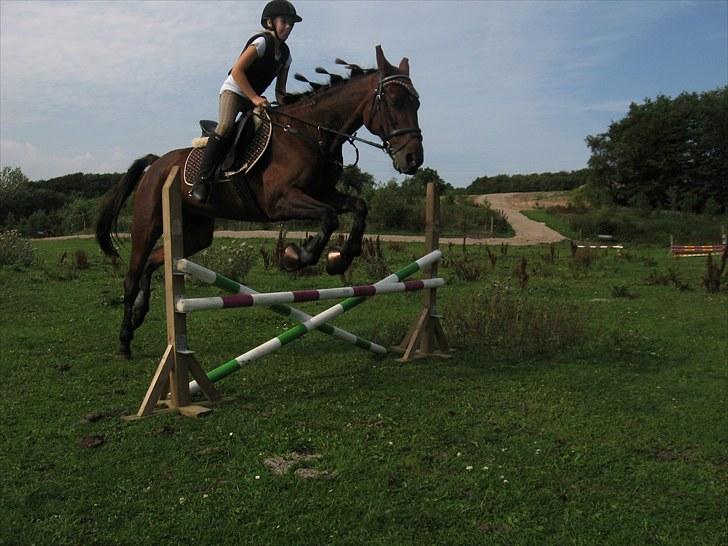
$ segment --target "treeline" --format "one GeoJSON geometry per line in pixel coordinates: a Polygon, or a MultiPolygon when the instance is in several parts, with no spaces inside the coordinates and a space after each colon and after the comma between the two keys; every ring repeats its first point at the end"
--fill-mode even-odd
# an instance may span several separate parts
{"type": "Polygon", "coordinates": [[[713,91],[698,93],[684,93],[673,99],[662,95],[639,104],[631,103],[627,116],[611,125],[606,133],[588,136],[586,140],[592,154],[588,164],[590,169],[590,184],[593,190],[601,191],[612,204],[633,206],[643,209],[666,209],[715,215],[726,212],[728,204],[728,86],[713,91]]]}
{"type": "MultiPolygon", "coordinates": [[[[17,168],[4,167],[0,173],[0,231],[14,229],[26,236],[35,237],[53,235],[63,235],[93,231],[101,198],[121,177],[122,173],[100,174],[77,173],[47,180],[31,181],[17,168]]],[[[357,166],[347,166],[338,185],[345,191],[361,195],[369,204],[368,230],[417,233],[424,230],[425,196],[425,183],[431,179],[438,183],[444,196],[441,209],[443,227],[458,236],[463,235],[474,236],[488,232],[493,228],[493,233],[503,235],[510,233],[510,227],[502,213],[483,206],[475,206],[460,195],[432,169],[424,168],[400,183],[392,180],[378,185],[371,174],[361,171],[357,166]]],[[[257,224],[218,220],[216,227],[226,229],[278,229],[277,223],[257,224]]],[[[121,213],[118,224],[120,231],[129,231],[131,208],[128,203],[121,213]]],[[[285,223],[287,229],[319,229],[318,223],[293,221],[285,223]]],[[[345,230],[350,215],[343,215],[341,228],[345,230]]]]}
{"type": "Polygon", "coordinates": [[[46,180],[30,181],[19,168],[4,167],[0,172],[0,229],[16,229],[27,235],[34,236],[51,234],[58,235],[88,230],[94,224],[99,198],[120,179],[121,173],[96,174],[74,173],[46,180]]]}
{"type": "Polygon", "coordinates": [[[579,169],[581,170],[525,174],[485,176],[476,178],[465,190],[467,194],[472,194],[547,191],[571,190],[587,183],[588,169],[579,169]]]}

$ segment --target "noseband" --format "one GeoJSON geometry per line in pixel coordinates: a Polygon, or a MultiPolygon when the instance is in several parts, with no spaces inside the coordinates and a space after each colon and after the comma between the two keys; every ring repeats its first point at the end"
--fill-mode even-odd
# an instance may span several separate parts
{"type": "MultiPolygon", "coordinates": [[[[419,96],[408,76],[398,74],[380,78],[377,88],[375,92],[370,110],[370,119],[378,112],[386,117],[384,118],[392,130],[384,136],[381,136],[384,146],[384,150],[392,157],[404,147],[409,141],[409,139],[396,149],[392,149],[390,141],[397,136],[408,135],[412,135],[417,139],[422,140],[422,134],[421,129],[416,127],[408,128],[396,128],[391,113],[391,108],[384,92],[386,86],[391,85],[399,85],[405,88],[412,97],[419,102],[419,96]]],[[[384,123],[382,123],[382,128],[384,131],[384,123]]]]}

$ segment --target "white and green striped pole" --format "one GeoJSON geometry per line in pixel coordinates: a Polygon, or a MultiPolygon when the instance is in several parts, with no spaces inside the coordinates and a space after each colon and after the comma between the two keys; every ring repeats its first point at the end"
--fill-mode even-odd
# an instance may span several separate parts
{"type": "MultiPolygon", "coordinates": [[[[176,269],[181,272],[189,274],[200,281],[216,286],[231,293],[260,294],[255,290],[186,259],[178,259],[176,263],[176,269]]],[[[327,324],[323,324],[317,330],[359,347],[380,354],[388,352],[386,348],[340,328],[327,324]]],[[[289,317],[300,322],[304,322],[312,318],[309,314],[290,306],[282,304],[273,304],[268,308],[282,316],[289,317]]]]}
{"type": "MultiPolygon", "coordinates": [[[[243,364],[256,360],[276,350],[336,317],[364,302],[367,297],[350,297],[336,305],[314,316],[310,319],[288,330],[282,334],[260,345],[212,370],[207,374],[210,381],[215,382],[233,373],[241,368],[243,364]]],[[[435,250],[376,283],[377,287],[385,284],[399,282],[440,259],[442,255],[440,250],[435,250]]],[[[196,381],[189,384],[191,394],[197,393],[200,389],[196,381]]]]}

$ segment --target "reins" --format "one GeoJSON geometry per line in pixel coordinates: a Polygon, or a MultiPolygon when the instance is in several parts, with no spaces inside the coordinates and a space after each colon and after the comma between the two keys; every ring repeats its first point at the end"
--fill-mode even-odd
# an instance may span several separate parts
{"type": "MultiPolygon", "coordinates": [[[[386,151],[386,146],[360,137],[356,136],[356,132],[352,134],[346,133],[317,124],[310,122],[274,108],[268,108],[268,112],[287,117],[310,127],[316,128],[319,133],[326,132],[343,137],[348,141],[358,141],[386,151]]],[[[271,120],[271,123],[281,128],[285,131],[300,135],[292,125],[279,123],[271,120]]]]}

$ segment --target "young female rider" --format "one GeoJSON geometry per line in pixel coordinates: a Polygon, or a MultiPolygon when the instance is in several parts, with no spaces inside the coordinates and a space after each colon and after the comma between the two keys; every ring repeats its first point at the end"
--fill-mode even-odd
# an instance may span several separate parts
{"type": "Polygon", "coordinates": [[[251,37],[229,73],[220,90],[219,97],[219,115],[218,124],[213,135],[209,138],[201,164],[200,173],[189,193],[203,203],[207,201],[216,165],[225,151],[224,142],[232,130],[238,112],[247,112],[256,107],[268,105],[268,101],[261,93],[277,78],[275,90],[277,101],[282,102],[286,93],[286,83],[291,60],[290,52],[285,43],[291,32],[295,23],[302,21],[292,4],[286,0],[272,0],[264,8],[261,18],[261,24],[266,30],[251,37]]]}

